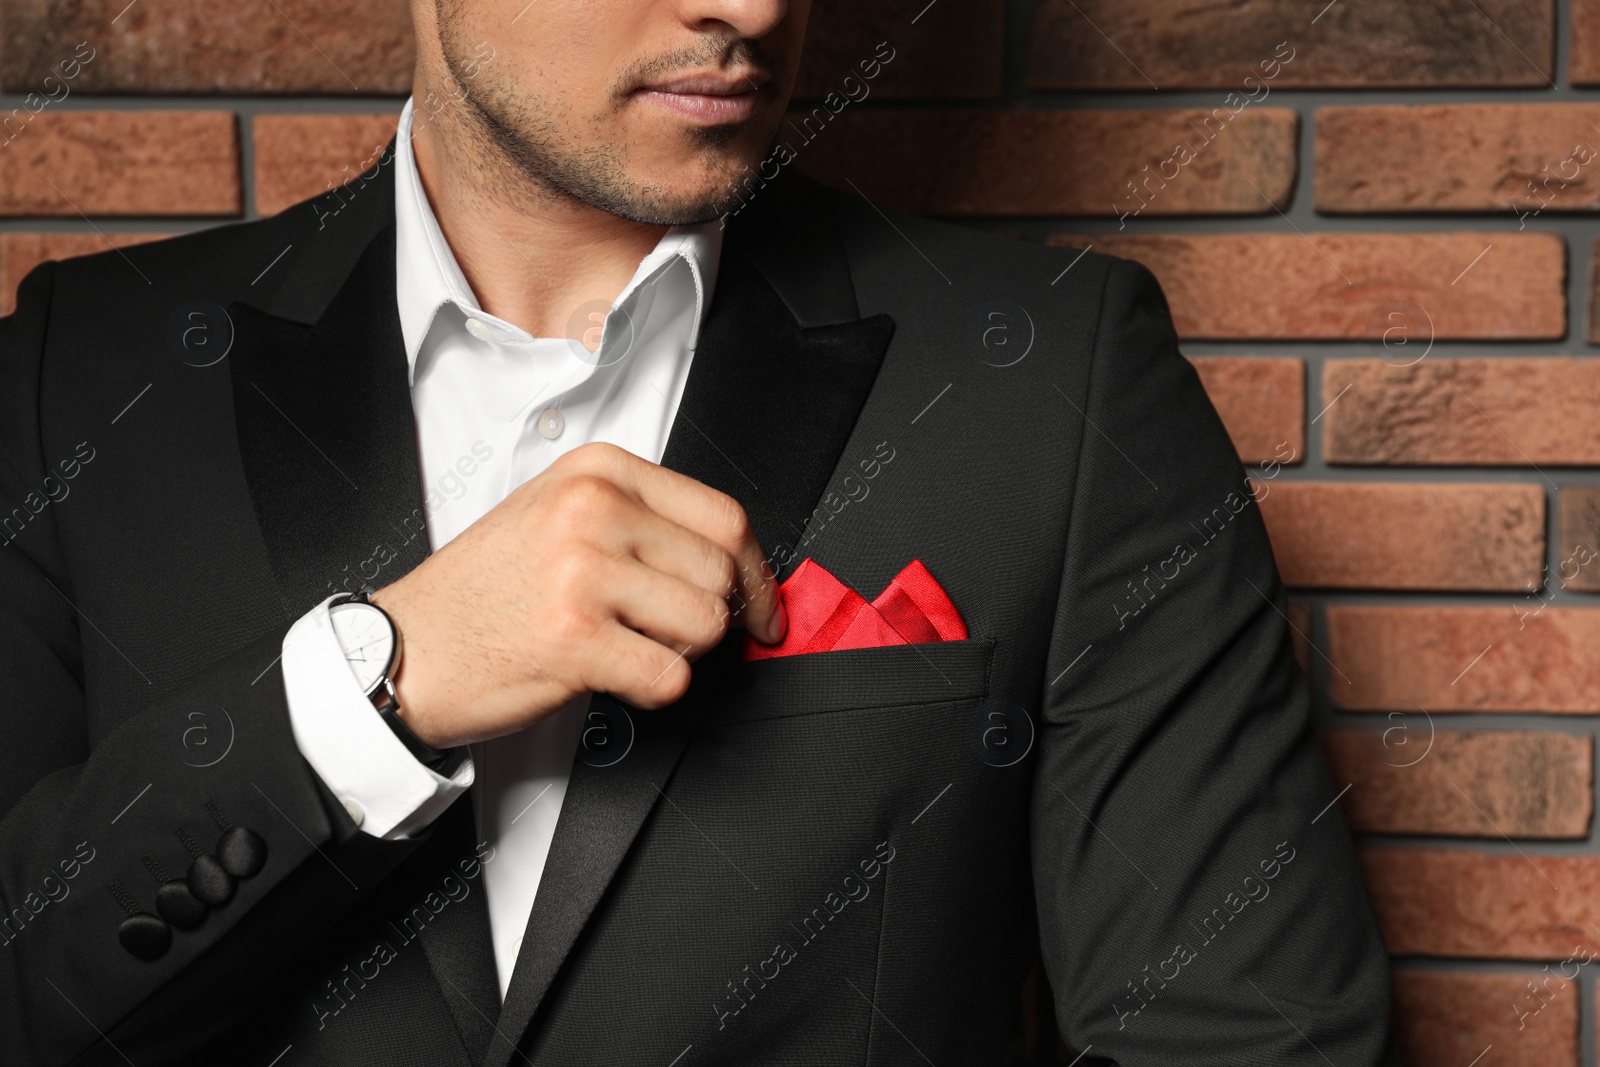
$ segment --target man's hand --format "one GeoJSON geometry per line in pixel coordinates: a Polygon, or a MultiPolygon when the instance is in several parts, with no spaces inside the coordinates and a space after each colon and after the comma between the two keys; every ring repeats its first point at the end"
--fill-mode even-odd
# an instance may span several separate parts
{"type": "Polygon", "coordinates": [[[679,699],[690,685],[690,662],[717,644],[729,628],[731,596],[751,634],[767,644],[782,640],[786,622],[775,583],[739,503],[723,493],[608,444],[590,443],[565,454],[406,576],[371,597],[395,620],[404,646],[396,684],[402,718],[421,740],[440,749],[515,732],[559,708],[581,692],[608,692],[640,708],[658,708],[679,699]]]}

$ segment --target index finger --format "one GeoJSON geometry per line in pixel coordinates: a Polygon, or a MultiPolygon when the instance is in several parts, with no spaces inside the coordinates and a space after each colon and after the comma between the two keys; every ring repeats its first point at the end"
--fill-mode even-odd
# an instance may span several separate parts
{"type": "Polygon", "coordinates": [[[615,472],[615,484],[636,496],[649,509],[669,521],[701,535],[727,551],[734,561],[737,576],[730,594],[732,615],[742,615],[745,626],[758,641],[774,645],[782,639],[786,628],[786,620],[773,569],[755,537],[744,509],[734,498],[678,472],[625,453],[632,461],[619,463],[615,472]]]}

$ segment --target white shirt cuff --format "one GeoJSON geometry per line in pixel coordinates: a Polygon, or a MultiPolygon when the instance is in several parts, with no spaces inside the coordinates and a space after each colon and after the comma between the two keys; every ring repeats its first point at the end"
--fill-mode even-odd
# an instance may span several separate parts
{"type": "Polygon", "coordinates": [[[422,765],[384,722],[357,682],[329,618],[329,597],[302,616],[288,631],[282,643],[282,669],[292,730],[301,754],[366,833],[388,839],[402,839],[428,825],[474,780],[475,768],[469,753],[449,779],[422,765]]]}

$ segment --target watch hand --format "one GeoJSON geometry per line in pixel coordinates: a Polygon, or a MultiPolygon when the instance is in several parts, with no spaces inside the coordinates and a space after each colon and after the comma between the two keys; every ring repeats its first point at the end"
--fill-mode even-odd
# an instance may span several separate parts
{"type": "Polygon", "coordinates": [[[387,639],[387,636],[381,636],[370,641],[346,650],[346,655],[348,659],[350,654],[356,652],[366,649],[387,639]]]}

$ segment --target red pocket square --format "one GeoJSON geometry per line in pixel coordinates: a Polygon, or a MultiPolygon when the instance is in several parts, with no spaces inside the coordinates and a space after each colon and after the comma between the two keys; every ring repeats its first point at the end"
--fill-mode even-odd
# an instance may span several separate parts
{"type": "Polygon", "coordinates": [[[809,557],[778,587],[789,619],[784,640],[776,646],[763,645],[746,635],[743,658],[756,660],[816,652],[965,639],[968,633],[956,607],[919,559],[908,564],[870,604],[809,557]]]}

